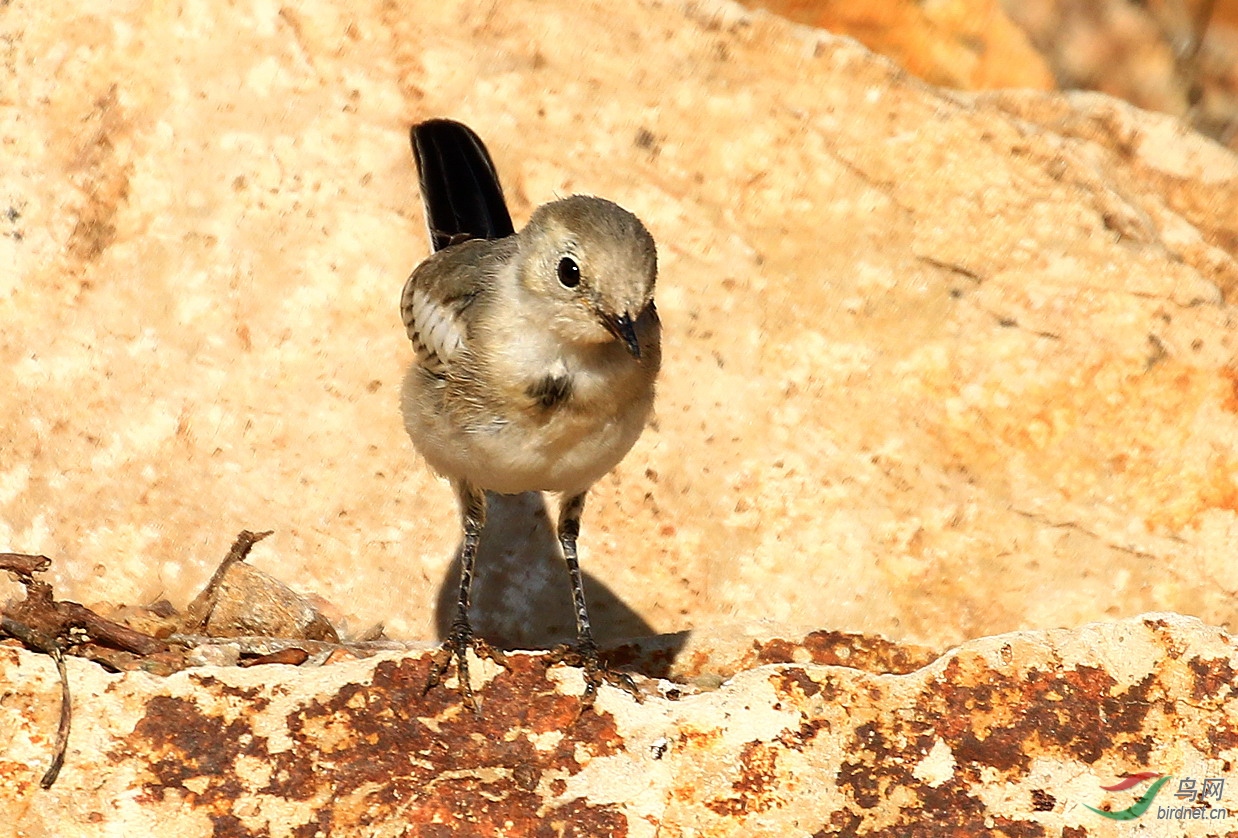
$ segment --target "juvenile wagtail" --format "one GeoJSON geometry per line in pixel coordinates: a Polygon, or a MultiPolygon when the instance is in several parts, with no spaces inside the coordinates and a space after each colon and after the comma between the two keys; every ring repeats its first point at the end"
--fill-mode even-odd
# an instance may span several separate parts
{"type": "Polygon", "coordinates": [[[482,640],[473,638],[468,612],[475,560],[486,511],[486,493],[554,492],[561,496],[557,532],[571,581],[577,630],[573,659],[582,665],[586,681],[585,704],[591,703],[604,676],[590,626],[576,546],[586,494],[631,448],[649,419],[660,362],[660,325],[653,299],[657,271],[655,242],[639,218],[610,201],[578,194],[540,206],[520,233],[514,230],[494,164],[477,134],[461,123],[435,119],[413,126],[411,136],[433,253],[413,271],[401,295],[401,315],[416,356],[404,379],[401,402],[405,426],[415,447],[432,468],[451,482],[459,503],[463,532],[459,596],[451,630],[432,666],[426,691],[439,684],[454,659],[462,698],[476,712],[478,707],[469,682],[467,651],[495,656],[482,640]]]}

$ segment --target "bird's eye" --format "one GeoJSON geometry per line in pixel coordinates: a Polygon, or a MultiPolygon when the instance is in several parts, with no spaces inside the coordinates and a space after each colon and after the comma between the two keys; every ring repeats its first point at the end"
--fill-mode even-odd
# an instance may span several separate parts
{"type": "Polygon", "coordinates": [[[574,288],[578,286],[581,280],[580,267],[573,258],[564,256],[559,262],[557,268],[557,275],[560,282],[566,288],[574,288]]]}

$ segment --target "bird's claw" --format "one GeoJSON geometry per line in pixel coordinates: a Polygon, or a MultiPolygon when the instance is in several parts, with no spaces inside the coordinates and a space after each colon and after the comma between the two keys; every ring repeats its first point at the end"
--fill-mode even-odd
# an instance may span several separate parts
{"type": "Polygon", "coordinates": [[[582,712],[593,706],[599,686],[605,683],[623,690],[633,697],[639,703],[644,700],[635,682],[628,673],[608,668],[601,660],[596,647],[592,642],[585,642],[574,646],[562,645],[552,650],[549,655],[549,664],[553,666],[561,664],[582,668],[585,684],[585,689],[582,695],[582,712]]]}
{"type": "Polygon", "coordinates": [[[423,694],[428,694],[431,689],[443,683],[453,659],[457,666],[457,688],[464,704],[476,715],[481,716],[480,707],[473,692],[469,675],[468,652],[470,648],[476,656],[504,665],[506,661],[502,652],[492,647],[482,639],[473,636],[470,628],[466,625],[456,625],[434,656],[423,694]]]}

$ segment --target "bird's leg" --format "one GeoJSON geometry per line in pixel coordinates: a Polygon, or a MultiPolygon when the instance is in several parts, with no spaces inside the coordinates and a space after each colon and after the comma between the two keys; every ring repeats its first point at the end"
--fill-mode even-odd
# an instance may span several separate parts
{"type": "Polygon", "coordinates": [[[598,686],[605,680],[623,688],[639,700],[640,696],[632,679],[623,673],[615,673],[608,670],[600,662],[588,615],[576,545],[585,501],[585,493],[563,498],[558,521],[558,536],[570,576],[577,631],[577,643],[574,649],[561,649],[552,657],[553,662],[565,662],[582,667],[586,684],[585,692],[582,698],[585,707],[591,706],[596,696],[598,686]]]}
{"type": "Polygon", "coordinates": [[[480,709],[473,693],[469,676],[467,652],[471,647],[478,656],[502,662],[503,655],[478,638],[474,638],[468,614],[471,600],[471,590],[476,556],[486,516],[486,497],[484,492],[462,481],[456,481],[454,485],[460,506],[464,536],[461,552],[461,574],[456,613],[453,619],[450,633],[435,656],[423,694],[440,684],[453,659],[457,662],[458,688],[464,702],[474,713],[480,714],[480,709]]]}

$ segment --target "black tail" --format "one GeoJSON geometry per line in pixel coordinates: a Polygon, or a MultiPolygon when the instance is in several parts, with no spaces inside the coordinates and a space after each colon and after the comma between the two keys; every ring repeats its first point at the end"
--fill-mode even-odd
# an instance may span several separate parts
{"type": "Polygon", "coordinates": [[[411,140],[419,174],[420,185],[433,250],[438,251],[450,245],[471,239],[494,239],[507,237],[515,233],[494,164],[480,138],[467,126],[451,120],[433,119],[414,125],[411,131],[411,140]]]}

